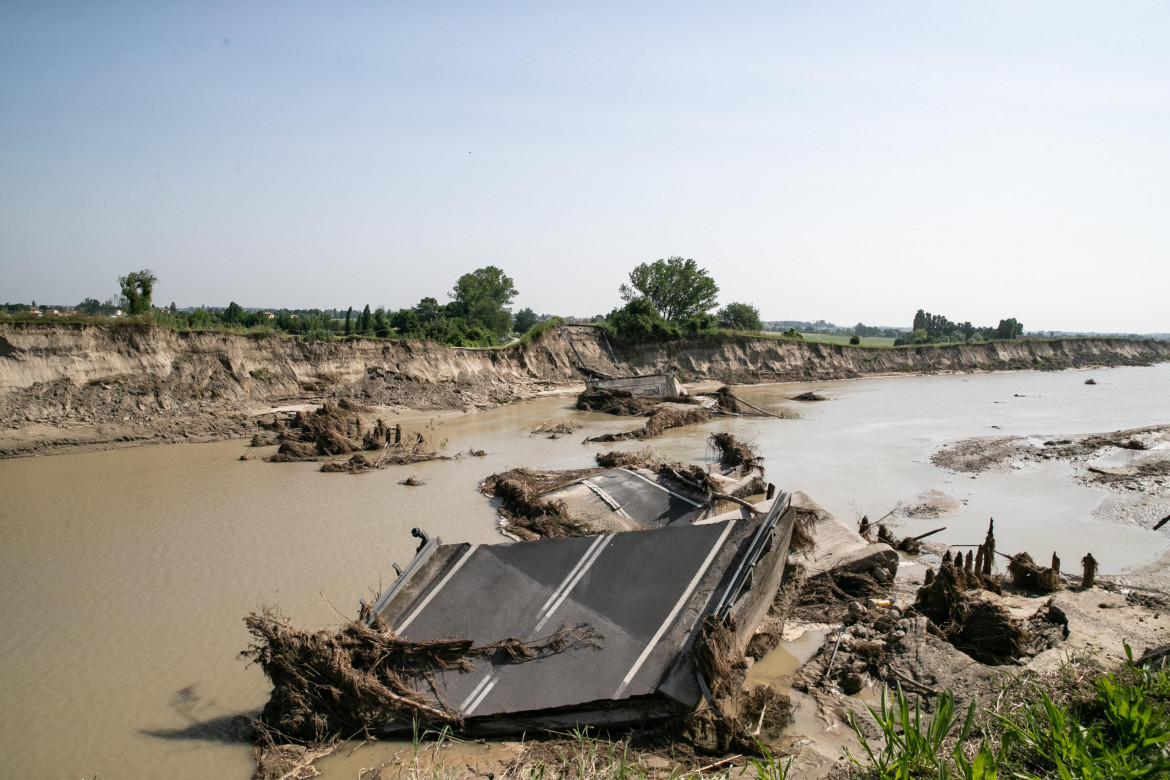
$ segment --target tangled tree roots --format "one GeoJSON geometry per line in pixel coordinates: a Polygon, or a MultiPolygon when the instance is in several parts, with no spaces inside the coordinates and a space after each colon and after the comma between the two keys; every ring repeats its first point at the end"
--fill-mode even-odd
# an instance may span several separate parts
{"type": "Polygon", "coordinates": [[[712,434],[708,439],[708,448],[718,451],[721,463],[734,467],[739,467],[743,473],[747,473],[761,464],[763,460],[752,447],[740,441],[730,433],[721,432],[712,434]]]}
{"type": "Polygon", "coordinates": [[[486,495],[500,499],[502,503],[497,512],[504,520],[509,531],[525,539],[560,537],[579,535],[586,530],[570,517],[564,502],[545,499],[546,494],[598,473],[602,469],[582,469],[566,471],[542,471],[519,468],[491,475],[481,484],[481,491],[486,495]]]}
{"type": "Polygon", "coordinates": [[[368,606],[360,618],[332,631],[304,632],[270,609],[251,614],[244,620],[254,640],[240,656],[260,666],[273,685],[273,693],[255,725],[256,739],[261,748],[291,744],[317,749],[357,735],[368,735],[379,727],[398,720],[414,721],[427,728],[461,722],[459,712],[437,697],[432,699],[413,686],[437,673],[446,671],[469,672],[475,659],[489,659],[495,664],[519,662],[565,651],[600,647],[601,636],[588,624],[564,626],[544,639],[526,643],[513,638],[477,647],[468,639],[409,641],[399,637],[375,615],[370,626],[368,606]]]}
{"type": "Polygon", "coordinates": [[[848,613],[848,602],[883,596],[889,588],[869,574],[853,572],[843,569],[837,569],[819,574],[806,580],[801,590],[797,601],[792,610],[792,616],[813,622],[842,621],[848,613]]]}
{"type": "Polygon", "coordinates": [[[793,707],[789,695],[780,693],[768,685],[758,685],[740,694],[738,718],[751,728],[752,735],[758,734],[773,737],[777,737],[792,720],[793,707]]]}
{"type": "Polygon", "coordinates": [[[732,659],[734,642],[733,630],[722,620],[713,615],[708,615],[704,619],[694,642],[692,651],[697,672],[706,680],[713,696],[717,698],[726,698],[737,688],[738,678],[732,659]]]}
{"type": "Polygon", "coordinates": [[[731,390],[728,386],[723,386],[710,395],[716,400],[716,406],[720,411],[731,414],[741,414],[743,410],[731,390]]]}
{"type": "Polygon", "coordinates": [[[659,407],[650,417],[642,428],[614,434],[608,434],[588,439],[593,442],[608,442],[635,439],[639,440],[656,437],[668,429],[706,422],[710,418],[710,414],[707,410],[699,408],[683,410],[671,407],[659,407]]]}
{"type": "Polygon", "coordinates": [[[1021,587],[1034,591],[1043,592],[1054,592],[1060,590],[1062,585],[1059,573],[1053,569],[1036,565],[1030,555],[1026,552],[1020,552],[1011,558],[1007,568],[1012,584],[1021,587]]]}
{"type": "Polygon", "coordinates": [[[984,598],[972,595],[976,591],[985,589],[990,580],[980,574],[944,561],[933,581],[919,589],[914,607],[933,622],[947,641],[979,662],[989,664],[1003,664],[1020,655],[1030,639],[1019,621],[1013,618],[1005,608],[984,598]]]}
{"type": "Polygon", "coordinates": [[[794,552],[802,552],[810,550],[815,546],[814,530],[817,518],[816,513],[810,509],[802,508],[794,508],[795,515],[790,545],[790,549],[794,552]]]}

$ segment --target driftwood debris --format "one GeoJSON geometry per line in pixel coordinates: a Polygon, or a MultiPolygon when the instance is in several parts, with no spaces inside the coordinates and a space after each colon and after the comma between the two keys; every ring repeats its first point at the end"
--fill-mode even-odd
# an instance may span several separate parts
{"type": "Polygon", "coordinates": [[[319,757],[341,740],[374,733],[378,728],[394,721],[415,722],[426,728],[461,722],[458,710],[419,687],[419,681],[433,674],[470,671],[475,658],[491,658],[494,663],[518,663],[556,653],[600,647],[603,638],[588,624],[565,626],[543,638],[527,642],[513,638],[478,646],[469,638],[411,641],[399,637],[365,604],[359,617],[335,630],[309,632],[298,629],[270,608],[244,618],[253,641],[239,656],[260,666],[273,685],[272,696],[254,723],[258,762],[263,770],[265,758],[287,760],[286,745],[302,746],[319,757]]]}
{"type": "Polygon", "coordinates": [[[635,439],[639,440],[656,437],[668,429],[706,422],[710,419],[710,413],[705,409],[699,408],[683,409],[667,406],[661,406],[652,413],[646,423],[640,428],[629,431],[592,437],[587,440],[593,442],[611,442],[635,439]]]}

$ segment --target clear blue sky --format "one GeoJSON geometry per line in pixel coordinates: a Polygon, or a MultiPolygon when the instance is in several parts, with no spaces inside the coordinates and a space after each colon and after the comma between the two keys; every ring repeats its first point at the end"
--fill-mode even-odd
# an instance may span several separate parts
{"type": "Polygon", "coordinates": [[[490,263],[506,270],[520,291],[515,307],[587,317],[619,305],[618,287],[635,264],[673,255],[693,258],[718,281],[722,301],[754,302],[763,317],[907,326],[917,307],[984,326],[1013,315],[1031,329],[1170,332],[1170,4],[1163,2],[646,2],[596,3],[0,2],[0,300],[72,303],[116,294],[116,276],[145,267],[157,272],[156,302],[224,306],[408,307],[427,295],[443,300],[459,275],[490,263]]]}

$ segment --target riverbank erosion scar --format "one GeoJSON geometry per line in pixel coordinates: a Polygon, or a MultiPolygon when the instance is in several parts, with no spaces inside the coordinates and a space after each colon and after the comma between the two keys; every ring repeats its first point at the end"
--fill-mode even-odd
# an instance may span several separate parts
{"type": "Polygon", "coordinates": [[[0,456],[46,453],[78,446],[114,446],[143,443],[250,437],[248,411],[277,404],[347,397],[369,405],[397,406],[419,410],[484,410],[550,389],[578,385],[589,372],[646,374],[671,372],[682,381],[764,382],[826,380],[897,374],[1152,364],[1170,361],[1170,342],[1099,339],[1000,342],[901,349],[873,349],[728,334],[642,345],[607,344],[600,331],[587,325],[552,328],[525,346],[491,350],[455,348],[427,341],[355,339],[324,344],[271,334],[240,334],[212,331],[181,332],[146,324],[0,323],[0,456]]]}

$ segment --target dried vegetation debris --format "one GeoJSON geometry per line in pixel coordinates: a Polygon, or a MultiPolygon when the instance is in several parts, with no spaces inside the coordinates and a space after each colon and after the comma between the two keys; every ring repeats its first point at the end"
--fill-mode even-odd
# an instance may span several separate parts
{"type": "Polygon", "coordinates": [[[365,605],[361,617],[336,629],[308,632],[293,627],[290,621],[269,608],[244,618],[253,641],[240,657],[259,665],[273,685],[272,695],[254,725],[259,777],[281,776],[290,760],[313,761],[343,739],[372,735],[392,722],[418,723],[423,729],[461,723],[459,711],[441,699],[430,679],[433,674],[472,671],[475,659],[490,659],[493,664],[518,663],[556,653],[599,648],[603,639],[589,624],[563,626],[544,638],[527,642],[512,638],[477,647],[472,640],[459,638],[413,641],[400,638],[365,605]]]}
{"type": "Polygon", "coordinates": [[[591,527],[588,523],[571,518],[566,505],[563,501],[547,498],[547,494],[601,472],[603,468],[591,468],[563,471],[544,471],[521,468],[490,475],[479,487],[484,494],[500,500],[501,504],[497,509],[507,531],[525,540],[589,534],[591,527]]]}
{"type": "Polygon", "coordinates": [[[650,416],[661,406],[666,403],[687,405],[696,405],[702,402],[694,396],[648,396],[636,395],[629,391],[594,388],[582,392],[577,398],[576,409],[583,411],[592,411],[621,416],[650,416]]]}
{"type": "Polygon", "coordinates": [[[743,497],[764,492],[766,486],[761,476],[752,473],[762,470],[762,460],[751,446],[740,442],[731,434],[715,434],[709,440],[709,447],[721,453],[721,463],[730,473],[741,477],[732,493],[723,492],[730,483],[698,465],[668,462],[648,449],[638,453],[618,451],[599,453],[595,456],[597,468],[566,470],[545,470],[518,468],[490,475],[480,485],[481,492],[500,501],[497,511],[506,532],[522,540],[583,535],[604,531],[593,519],[573,516],[566,502],[549,496],[560,490],[609,469],[618,468],[649,471],[674,484],[678,491],[710,503],[729,498],[743,502],[743,497]]]}
{"type": "Polygon", "coordinates": [[[666,430],[705,422],[710,419],[710,412],[702,408],[681,409],[668,406],[661,406],[651,414],[649,418],[642,427],[628,431],[601,435],[589,438],[590,442],[611,442],[635,439],[640,440],[659,436],[666,430]]]}

